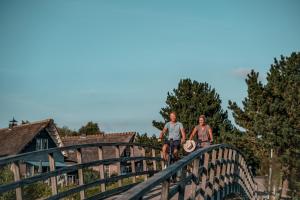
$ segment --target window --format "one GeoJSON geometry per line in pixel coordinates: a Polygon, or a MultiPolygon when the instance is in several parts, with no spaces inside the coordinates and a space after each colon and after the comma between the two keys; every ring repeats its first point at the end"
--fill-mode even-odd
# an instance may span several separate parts
{"type": "Polygon", "coordinates": [[[46,138],[37,138],[36,141],[36,150],[39,150],[48,149],[48,139],[46,138]]]}

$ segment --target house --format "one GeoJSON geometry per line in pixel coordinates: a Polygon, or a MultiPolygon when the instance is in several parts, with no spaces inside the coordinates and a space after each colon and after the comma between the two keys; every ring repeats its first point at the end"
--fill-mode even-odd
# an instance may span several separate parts
{"type": "MultiPolygon", "coordinates": [[[[0,129],[0,157],[2,157],[35,151],[51,148],[59,147],[63,146],[63,144],[53,120],[54,119],[49,119],[35,122],[22,124],[18,125],[16,120],[13,119],[9,125],[9,127],[0,129]]],[[[47,155],[37,155],[25,159],[20,165],[20,171],[22,175],[27,176],[31,176],[38,172],[44,172],[49,170],[49,164],[47,155]]],[[[64,161],[64,156],[62,152],[57,152],[53,155],[56,162],[56,166],[59,167],[65,166],[64,161]]]]}
{"type": "MultiPolygon", "coordinates": [[[[93,143],[113,143],[124,142],[126,143],[135,141],[135,132],[128,132],[124,133],[109,133],[93,135],[79,136],[73,136],[61,138],[65,146],[82,144],[93,143]]],[[[95,147],[82,148],[82,162],[84,163],[93,161],[98,160],[98,149],[95,147]]],[[[103,146],[103,159],[107,159],[116,158],[115,147],[113,146],[103,146]]],[[[112,164],[104,166],[105,176],[108,177],[112,175],[117,174],[117,164],[112,164]]],[[[120,146],[120,157],[127,157],[131,156],[129,147],[120,146]]],[[[127,163],[121,163],[121,175],[131,171],[131,166],[129,162],[127,163]]],[[[68,151],[67,153],[68,155],[67,162],[77,162],[75,151],[68,151]]],[[[135,156],[141,156],[141,151],[138,147],[134,147],[135,156]]],[[[136,171],[142,170],[142,162],[136,162],[136,171]]],[[[97,166],[92,169],[96,170],[100,170],[98,166],[97,166]]]]}

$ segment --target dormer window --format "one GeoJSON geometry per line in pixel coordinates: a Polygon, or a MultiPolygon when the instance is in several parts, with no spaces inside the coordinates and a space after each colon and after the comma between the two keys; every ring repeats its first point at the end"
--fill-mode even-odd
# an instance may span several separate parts
{"type": "Polygon", "coordinates": [[[48,149],[48,139],[46,138],[37,138],[36,141],[36,149],[37,151],[40,150],[48,149]]]}

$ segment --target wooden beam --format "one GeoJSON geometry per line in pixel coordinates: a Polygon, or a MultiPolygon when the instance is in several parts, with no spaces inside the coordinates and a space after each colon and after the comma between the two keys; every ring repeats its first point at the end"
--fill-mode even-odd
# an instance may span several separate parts
{"type": "MultiPolygon", "coordinates": [[[[118,146],[115,146],[115,154],[116,158],[120,158],[120,146],[116,145],[118,146]]],[[[121,162],[118,162],[117,165],[117,171],[118,175],[121,175],[121,162]]],[[[122,185],[122,180],[118,180],[118,186],[121,187],[122,185]]]]}
{"type": "Polygon", "coordinates": [[[204,160],[203,167],[204,171],[201,176],[201,184],[200,186],[201,190],[205,192],[204,196],[201,192],[200,195],[200,199],[203,200],[206,198],[207,192],[206,186],[207,180],[208,167],[209,157],[210,156],[209,153],[205,153],[204,156],[204,160]]]}
{"type": "MultiPolygon", "coordinates": [[[[136,172],[135,163],[135,161],[133,160],[131,160],[131,172],[134,173],[136,172]]],[[[130,157],[135,157],[134,146],[133,144],[131,147],[130,145],[130,157]]],[[[134,176],[132,177],[133,183],[136,183],[136,176],[134,176]]]]}
{"type": "MultiPolygon", "coordinates": [[[[195,160],[194,158],[192,172],[196,179],[199,179],[199,170],[200,160],[201,159],[197,158],[195,160]]],[[[198,184],[193,181],[192,184],[191,189],[192,195],[191,193],[191,198],[194,199],[196,198],[197,185],[198,184]]]]}
{"type": "MultiPolygon", "coordinates": [[[[55,163],[54,157],[53,153],[49,153],[48,155],[49,165],[50,171],[55,171],[56,168],[55,163]]],[[[52,195],[56,195],[57,193],[57,180],[56,176],[54,176],[50,178],[51,182],[51,185],[52,195]]]]}
{"type": "MultiPolygon", "coordinates": [[[[80,186],[85,184],[84,183],[83,169],[79,169],[77,170],[78,172],[79,184],[80,186]]],[[[82,163],[82,153],[80,148],[78,149],[76,149],[77,163],[80,164],[82,163]]],[[[80,199],[83,200],[85,199],[85,192],[86,191],[82,190],[80,192],[80,199]]]]}
{"type": "MultiPolygon", "coordinates": [[[[153,170],[157,170],[157,161],[155,160],[153,160],[153,170]]],[[[152,157],[156,157],[156,150],[152,148],[151,151],[152,149],[152,157]]]]}
{"type": "MultiPolygon", "coordinates": [[[[14,181],[17,182],[15,181],[20,181],[21,179],[20,174],[20,170],[19,163],[17,162],[13,162],[11,166],[14,176],[14,181]]],[[[22,200],[22,189],[23,188],[20,187],[16,188],[16,200],[22,200]]]]}
{"type": "MultiPolygon", "coordinates": [[[[99,166],[100,179],[104,179],[105,178],[104,175],[104,166],[105,165],[101,164],[99,166]]],[[[102,146],[99,146],[98,149],[98,158],[99,160],[103,160],[103,150],[102,146]]],[[[100,186],[101,192],[103,192],[107,189],[105,189],[105,184],[101,184],[100,186]]]]}
{"type": "MultiPolygon", "coordinates": [[[[179,185],[178,198],[178,200],[184,200],[185,198],[185,191],[186,183],[183,183],[179,185]]],[[[187,166],[185,166],[185,167],[181,169],[181,175],[180,177],[181,181],[185,179],[186,177],[187,170],[187,166]]]]}
{"type": "Polygon", "coordinates": [[[165,180],[162,184],[161,199],[162,200],[169,200],[169,188],[170,184],[169,180],[165,180]]]}
{"type": "MultiPolygon", "coordinates": [[[[143,160],[143,171],[147,171],[147,164],[146,160],[143,160]]],[[[145,149],[146,148],[142,147],[142,156],[145,157],[146,155],[145,149]]],[[[145,182],[148,178],[148,176],[146,173],[144,176],[144,180],[145,182]]]]}
{"type": "Polygon", "coordinates": [[[212,163],[209,173],[209,182],[212,186],[213,187],[209,189],[208,194],[209,197],[212,197],[214,186],[215,171],[216,157],[216,150],[213,150],[211,156],[212,154],[211,165],[212,163]]]}

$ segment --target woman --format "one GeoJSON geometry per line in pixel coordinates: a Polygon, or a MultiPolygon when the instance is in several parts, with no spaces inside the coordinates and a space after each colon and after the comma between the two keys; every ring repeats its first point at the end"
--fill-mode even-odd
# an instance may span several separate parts
{"type": "Polygon", "coordinates": [[[202,115],[199,118],[199,123],[193,130],[190,136],[190,140],[192,140],[195,134],[197,133],[198,139],[198,144],[197,146],[202,148],[210,145],[213,141],[213,136],[211,127],[205,123],[206,118],[204,117],[206,116],[202,115]]]}

